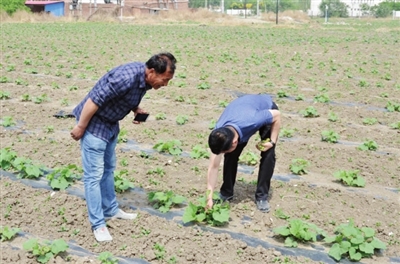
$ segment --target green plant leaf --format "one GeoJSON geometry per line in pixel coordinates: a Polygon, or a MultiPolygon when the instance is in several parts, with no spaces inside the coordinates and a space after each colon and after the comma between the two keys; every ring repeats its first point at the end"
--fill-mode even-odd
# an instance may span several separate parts
{"type": "Polygon", "coordinates": [[[38,243],[37,239],[29,239],[29,240],[23,243],[23,249],[28,251],[32,251],[33,249],[38,243]]]}
{"type": "Polygon", "coordinates": [[[274,232],[282,236],[289,236],[290,234],[290,230],[285,226],[279,226],[281,227],[274,228],[273,231],[274,232]]]}
{"type": "Polygon", "coordinates": [[[353,247],[349,249],[349,253],[350,259],[354,261],[358,261],[361,260],[362,256],[361,253],[355,251],[357,250],[353,247]]]}
{"type": "Polygon", "coordinates": [[[186,223],[191,222],[196,220],[196,218],[197,206],[194,204],[190,202],[189,203],[189,204],[185,210],[182,219],[183,223],[186,223]]]}
{"type": "Polygon", "coordinates": [[[357,236],[352,238],[350,241],[352,244],[358,245],[364,242],[364,237],[362,235],[358,234],[357,236]]]}
{"type": "Polygon", "coordinates": [[[367,238],[374,237],[375,233],[374,229],[366,227],[362,227],[361,230],[362,231],[364,232],[364,236],[367,238]]]}
{"type": "Polygon", "coordinates": [[[37,257],[37,261],[41,263],[46,263],[53,257],[53,253],[51,252],[46,253],[45,255],[41,255],[37,257]]]}
{"type": "Polygon", "coordinates": [[[374,254],[374,248],[370,243],[366,242],[363,243],[359,245],[359,250],[367,254],[374,254]]]}
{"type": "Polygon", "coordinates": [[[380,239],[374,238],[371,242],[371,244],[374,248],[379,249],[386,249],[386,244],[379,240],[380,239]]]}
{"type": "Polygon", "coordinates": [[[61,252],[63,252],[67,250],[69,246],[68,245],[63,239],[57,239],[59,240],[54,240],[51,246],[51,251],[56,255],[61,252]]]}
{"type": "Polygon", "coordinates": [[[294,239],[294,238],[289,236],[289,237],[286,238],[284,243],[285,247],[297,247],[298,245],[298,244],[294,239]]]}
{"type": "Polygon", "coordinates": [[[340,261],[342,255],[341,252],[341,248],[339,244],[337,243],[335,243],[330,249],[328,254],[337,261],[340,261]]]}

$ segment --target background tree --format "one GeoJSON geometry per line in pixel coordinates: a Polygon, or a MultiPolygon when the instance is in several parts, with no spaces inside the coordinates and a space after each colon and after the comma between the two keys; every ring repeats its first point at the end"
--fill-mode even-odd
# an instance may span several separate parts
{"type": "Polygon", "coordinates": [[[325,10],[327,4],[328,7],[328,17],[348,17],[347,5],[342,2],[341,2],[338,0],[323,0],[319,6],[319,8],[321,12],[321,14],[325,15],[325,10]]]}
{"type": "Polygon", "coordinates": [[[381,17],[381,18],[390,16],[391,15],[393,10],[400,11],[400,2],[393,2],[385,1],[387,2],[382,2],[378,5],[373,6],[371,9],[371,13],[376,17],[381,17]]]}
{"type": "Polygon", "coordinates": [[[11,15],[17,11],[17,10],[21,10],[30,11],[30,9],[29,8],[25,6],[25,0],[0,0],[0,10],[2,10],[6,12],[10,15],[11,15]]]}
{"type": "Polygon", "coordinates": [[[368,15],[370,14],[370,10],[372,8],[366,3],[362,3],[360,6],[361,12],[362,10],[362,15],[365,16],[363,15],[368,15]]]}

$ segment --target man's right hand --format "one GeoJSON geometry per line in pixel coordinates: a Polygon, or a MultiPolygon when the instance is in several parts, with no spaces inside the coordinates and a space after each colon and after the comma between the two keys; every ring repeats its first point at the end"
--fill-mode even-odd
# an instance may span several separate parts
{"type": "Polygon", "coordinates": [[[84,134],[85,130],[85,128],[80,127],[82,126],[76,125],[75,126],[71,131],[70,134],[73,140],[74,139],[76,141],[80,140],[84,134]]]}
{"type": "Polygon", "coordinates": [[[206,211],[208,209],[212,209],[213,205],[213,201],[212,197],[210,198],[207,199],[206,211]]]}

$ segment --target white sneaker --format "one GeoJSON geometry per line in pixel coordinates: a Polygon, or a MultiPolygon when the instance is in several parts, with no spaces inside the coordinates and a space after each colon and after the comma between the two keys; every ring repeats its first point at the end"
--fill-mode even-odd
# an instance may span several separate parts
{"type": "Polygon", "coordinates": [[[114,219],[119,218],[117,219],[131,220],[135,219],[137,216],[137,214],[135,213],[127,213],[122,210],[123,209],[118,209],[117,213],[114,216],[110,217],[105,217],[105,220],[114,219]]]}
{"type": "Polygon", "coordinates": [[[112,238],[107,228],[108,227],[101,227],[99,228],[94,230],[93,232],[95,237],[98,242],[101,242],[112,241],[112,238]]]}

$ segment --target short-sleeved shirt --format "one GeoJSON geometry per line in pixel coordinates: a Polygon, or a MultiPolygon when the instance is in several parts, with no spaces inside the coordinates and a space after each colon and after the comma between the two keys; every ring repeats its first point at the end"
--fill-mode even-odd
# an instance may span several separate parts
{"type": "Polygon", "coordinates": [[[273,116],[269,110],[273,109],[274,104],[271,97],[266,94],[259,95],[245,95],[234,100],[226,107],[216,124],[216,128],[231,126],[239,133],[239,143],[247,142],[250,138],[253,135],[263,126],[272,124],[273,120],[273,116]]]}
{"type": "Polygon", "coordinates": [[[141,62],[132,62],[117,67],[111,70],[98,80],[96,84],[83,100],[74,108],[73,112],[78,122],[84,105],[89,97],[99,107],[87,126],[86,130],[95,136],[107,142],[114,136],[117,136],[119,132],[119,122],[135,108],[138,107],[143,97],[147,91],[153,87],[145,83],[145,64],[141,62]]]}

